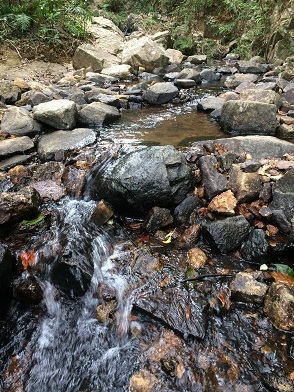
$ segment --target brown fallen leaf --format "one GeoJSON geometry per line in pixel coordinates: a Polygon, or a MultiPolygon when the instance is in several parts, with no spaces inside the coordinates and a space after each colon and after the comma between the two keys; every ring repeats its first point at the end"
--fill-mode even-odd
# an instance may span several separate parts
{"type": "Polygon", "coordinates": [[[270,271],[269,273],[273,279],[277,282],[288,285],[289,286],[293,286],[294,284],[294,277],[287,274],[282,273],[277,271],[270,271]]]}

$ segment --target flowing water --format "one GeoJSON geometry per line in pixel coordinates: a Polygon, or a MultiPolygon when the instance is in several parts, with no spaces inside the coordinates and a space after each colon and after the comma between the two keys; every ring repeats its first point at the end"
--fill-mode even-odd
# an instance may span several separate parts
{"type": "MultiPolygon", "coordinates": [[[[57,211],[58,218],[51,227],[47,242],[38,248],[38,263],[33,271],[43,290],[44,297],[41,305],[27,307],[12,301],[7,317],[0,323],[0,392],[117,392],[129,390],[130,378],[142,368],[146,379],[152,381],[154,385],[151,390],[148,383],[135,390],[209,392],[214,391],[243,392],[292,391],[287,377],[290,373],[291,336],[275,329],[256,306],[233,305],[229,312],[209,313],[206,336],[204,340],[183,336],[149,314],[132,308],[137,295],[146,295],[146,280],[138,280],[138,268],[134,274],[129,264],[131,258],[125,246],[131,240],[121,228],[113,227],[108,230],[94,228],[87,222],[95,203],[65,199],[54,207],[57,211]],[[74,253],[76,257],[88,258],[94,270],[90,286],[84,295],[78,298],[60,293],[51,281],[52,263],[42,262],[42,256],[65,237],[69,254],[74,253]],[[96,307],[105,303],[98,294],[101,283],[113,291],[116,302],[113,319],[106,322],[97,321],[96,307]]],[[[101,138],[134,144],[170,144],[181,146],[197,140],[213,139],[225,136],[214,122],[209,121],[206,114],[196,112],[197,100],[185,106],[149,108],[133,111],[124,112],[120,122],[102,131],[101,138]]],[[[171,276],[185,274],[187,256],[160,249],[165,270],[156,276],[156,291],[165,277],[165,272],[171,276]]],[[[197,290],[207,297],[227,289],[228,282],[206,282],[197,285],[197,290]]],[[[247,267],[229,259],[211,255],[213,268],[240,270],[247,267]]],[[[184,312],[189,315],[190,309],[188,305],[184,312]]],[[[196,291],[196,285],[189,289],[196,291]]]]}

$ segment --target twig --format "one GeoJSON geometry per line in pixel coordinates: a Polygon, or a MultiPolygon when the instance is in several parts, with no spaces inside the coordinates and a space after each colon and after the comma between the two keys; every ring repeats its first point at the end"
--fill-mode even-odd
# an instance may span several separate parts
{"type": "Polygon", "coordinates": [[[200,280],[205,278],[220,277],[231,277],[234,275],[230,274],[204,274],[206,275],[202,275],[192,278],[185,279],[180,281],[180,283],[192,282],[195,281],[200,280]]]}
{"type": "Polygon", "coordinates": [[[19,51],[15,45],[13,44],[11,40],[7,40],[7,41],[16,51],[20,59],[22,60],[22,57],[19,51]]]}

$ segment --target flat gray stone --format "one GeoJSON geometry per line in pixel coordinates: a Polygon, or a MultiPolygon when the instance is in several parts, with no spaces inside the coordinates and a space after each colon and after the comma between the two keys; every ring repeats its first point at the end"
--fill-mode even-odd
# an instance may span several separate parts
{"type": "Polygon", "coordinates": [[[34,144],[32,140],[27,136],[21,136],[23,137],[18,137],[11,139],[4,140],[0,141],[0,157],[7,157],[14,154],[23,153],[33,148],[34,144]]]}
{"type": "Polygon", "coordinates": [[[90,129],[84,128],[78,128],[71,131],[65,131],[61,130],[42,136],[39,142],[38,147],[38,152],[41,159],[45,160],[49,160],[53,158],[57,152],[62,151],[68,151],[76,148],[79,149],[84,147],[95,142],[97,138],[97,133],[90,129]]]}

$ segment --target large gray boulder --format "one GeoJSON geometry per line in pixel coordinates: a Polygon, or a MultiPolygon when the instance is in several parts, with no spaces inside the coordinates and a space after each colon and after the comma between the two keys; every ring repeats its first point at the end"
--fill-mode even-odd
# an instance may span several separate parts
{"type": "Polygon", "coordinates": [[[238,87],[241,83],[245,83],[256,82],[258,79],[258,75],[254,74],[247,74],[237,73],[235,74],[227,77],[227,78],[224,83],[224,86],[232,89],[238,87]]]}
{"type": "Polygon", "coordinates": [[[74,69],[89,68],[94,72],[100,72],[104,68],[110,66],[114,64],[119,64],[120,62],[119,58],[105,51],[100,48],[90,44],[83,44],[76,48],[73,58],[73,65],[74,69]]]}
{"type": "Polygon", "coordinates": [[[246,238],[250,232],[251,228],[249,223],[242,215],[238,215],[240,216],[229,217],[225,219],[221,220],[214,221],[210,223],[203,225],[203,232],[205,236],[208,240],[213,245],[222,253],[226,253],[236,248],[241,245],[246,238]]]}
{"type": "Polygon", "coordinates": [[[113,122],[119,118],[121,114],[118,109],[114,107],[101,102],[94,102],[88,105],[87,105],[81,109],[78,113],[78,122],[83,125],[90,126],[101,126],[113,122]]]}
{"type": "Polygon", "coordinates": [[[124,42],[125,38],[123,32],[110,20],[103,17],[93,17],[90,25],[89,26],[88,30],[94,40],[95,46],[103,51],[111,54],[116,55],[123,50],[124,42]]]}
{"type": "Polygon", "coordinates": [[[174,98],[179,94],[179,90],[178,89],[173,83],[169,82],[159,82],[150,87],[147,91],[143,93],[143,99],[149,103],[150,104],[152,104],[157,105],[166,103],[170,101],[174,98]]]}
{"type": "Polygon", "coordinates": [[[77,111],[76,104],[72,101],[64,99],[62,100],[54,100],[49,102],[45,102],[38,105],[33,108],[33,118],[56,129],[60,129],[69,130],[75,128],[77,116],[77,111]]]}
{"type": "Polygon", "coordinates": [[[276,130],[278,123],[276,116],[276,106],[272,104],[246,101],[235,101],[229,100],[223,105],[220,124],[223,130],[242,135],[250,135],[254,134],[261,135],[275,135],[276,130]]]}
{"type": "Polygon", "coordinates": [[[34,147],[34,144],[32,140],[27,136],[23,136],[21,137],[17,137],[13,139],[8,139],[0,141],[0,158],[2,157],[6,157],[11,155],[19,153],[23,153],[30,150],[34,147]]]}
{"type": "Polygon", "coordinates": [[[135,216],[142,216],[155,206],[173,209],[183,200],[191,188],[193,184],[192,172],[186,163],[183,155],[171,146],[158,146],[154,147],[147,147],[127,154],[120,157],[116,160],[94,170],[92,174],[92,179],[88,185],[88,192],[93,199],[97,200],[104,199],[115,207],[119,212],[135,216]]]}
{"type": "Polygon", "coordinates": [[[61,130],[42,136],[39,141],[38,146],[38,154],[42,160],[48,160],[53,159],[56,153],[62,151],[68,151],[74,149],[79,149],[84,147],[95,142],[97,138],[97,133],[90,129],[84,128],[77,128],[69,132],[61,130]]]}
{"type": "Polygon", "coordinates": [[[126,43],[124,49],[122,53],[122,63],[131,65],[134,69],[138,69],[139,67],[143,67],[146,71],[151,72],[155,68],[164,67],[168,65],[169,59],[166,55],[163,47],[155,42],[149,37],[143,37],[136,39],[137,38],[132,39],[126,43]]]}
{"type": "Polygon", "coordinates": [[[22,136],[27,135],[31,133],[36,133],[40,132],[41,127],[39,123],[31,117],[30,113],[25,109],[14,106],[10,107],[4,115],[1,122],[1,129],[3,133],[5,133],[16,136],[22,136]]]}

